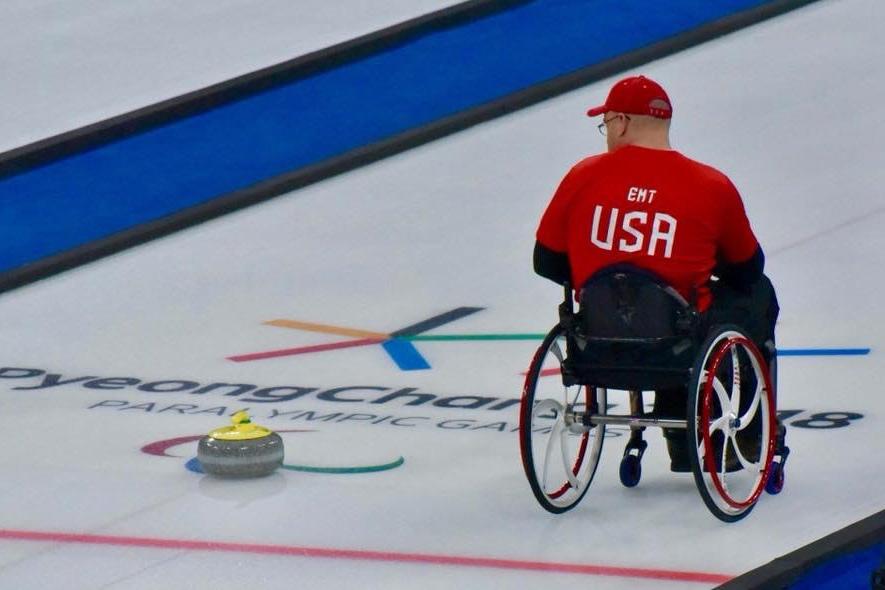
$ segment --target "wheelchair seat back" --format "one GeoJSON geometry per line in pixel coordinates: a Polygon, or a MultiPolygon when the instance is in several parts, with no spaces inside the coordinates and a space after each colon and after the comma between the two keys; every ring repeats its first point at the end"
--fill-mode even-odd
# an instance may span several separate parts
{"type": "Polygon", "coordinates": [[[690,327],[691,307],[679,293],[649,273],[621,267],[609,269],[595,275],[583,286],[580,295],[580,312],[586,336],[596,339],[609,339],[647,341],[678,336],[690,327]]]}
{"type": "Polygon", "coordinates": [[[677,291],[651,273],[624,265],[605,269],[590,278],[580,291],[580,307],[569,344],[572,369],[579,382],[607,388],[650,390],[683,386],[688,379],[697,347],[698,313],[677,291]]]}

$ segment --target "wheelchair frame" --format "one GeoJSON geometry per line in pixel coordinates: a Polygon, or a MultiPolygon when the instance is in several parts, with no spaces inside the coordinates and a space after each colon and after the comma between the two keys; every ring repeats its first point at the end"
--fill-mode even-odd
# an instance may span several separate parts
{"type": "MultiPolygon", "coordinates": [[[[581,317],[573,311],[572,288],[566,283],[564,301],[560,306],[560,321],[549,332],[535,354],[526,377],[520,408],[520,448],[524,470],[536,500],[548,511],[559,514],[576,506],[584,497],[595,475],[607,426],[628,426],[631,434],[619,467],[620,482],[628,488],[637,485],[641,477],[641,459],[648,445],[641,435],[649,427],[684,430],[689,451],[689,461],[696,486],[709,512],[724,522],[734,522],[748,515],[765,489],[771,494],[780,493],[784,482],[783,466],[789,450],[783,445],[783,433],[776,421],[775,393],[768,365],[750,337],[736,325],[713,325],[696,350],[692,366],[650,370],[637,366],[576,366],[569,357],[581,337],[591,344],[622,346],[649,345],[651,339],[590,338],[580,333],[581,317]],[[671,418],[644,412],[643,391],[659,389],[645,385],[680,382],[688,387],[686,419],[671,418]],[[614,388],[628,390],[630,414],[608,414],[608,390],[614,388]],[[563,395],[538,393],[543,378],[558,371],[564,391],[563,395]],[[755,439],[743,432],[751,426],[759,431],[756,455],[741,448],[753,444],[755,439]],[[740,403],[747,381],[753,390],[750,405],[740,403]],[[643,388],[623,385],[641,383],[643,388]]],[[[697,313],[683,300],[687,310],[697,313]]]]}

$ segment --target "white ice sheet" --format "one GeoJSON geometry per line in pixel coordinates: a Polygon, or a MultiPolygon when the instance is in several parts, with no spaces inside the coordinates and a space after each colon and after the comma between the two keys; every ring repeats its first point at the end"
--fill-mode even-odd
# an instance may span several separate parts
{"type": "Polygon", "coordinates": [[[517,397],[535,342],[416,342],[433,370],[400,372],[379,345],[238,364],[229,355],[340,341],[340,337],[267,326],[262,321],[285,318],[388,332],[462,305],[487,309],[435,331],[448,334],[543,332],[554,323],[559,290],[529,271],[533,232],[551,191],[570,164],[603,144],[582,111],[605,96],[610,80],[377,164],[0,297],[2,366],[41,369],[70,379],[89,376],[318,388],[354,386],[385,388],[341,393],[359,402],[322,401],[313,392],[291,402],[242,404],[243,396],[88,389],[79,381],[43,389],[17,390],[40,379],[0,379],[4,416],[16,436],[5,437],[0,466],[17,477],[0,482],[0,530],[107,535],[106,544],[0,540],[0,587],[151,588],[162,582],[205,587],[233,576],[253,577],[265,587],[410,587],[531,588],[563,580],[602,588],[685,587],[639,575],[595,576],[467,566],[177,549],[173,542],[187,540],[411,554],[737,575],[882,509],[885,499],[885,462],[878,449],[885,403],[878,392],[884,317],[876,295],[882,288],[882,173],[876,165],[885,114],[856,108],[858,96],[885,92],[878,22],[885,22],[885,4],[871,0],[817,3],[789,16],[641,68],[667,87],[675,103],[674,140],[679,148],[728,172],[742,191],[782,303],[779,343],[784,348],[871,347],[869,356],[784,358],[780,364],[780,407],[792,410],[787,488],[779,497],[764,497],[746,521],[726,526],[707,513],[689,476],[669,474],[661,437],[652,431],[640,487],[623,489],[616,474],[624,436],[608,440],[597,480],[579,508],[557,518],[537,507],[522,473],[518,452],[515,428],[516,410],[460,409],[370,401],[404,386],[439,396],[517,397]],[[143,444],[209,431],[226,420],[205,409],[249,405],[258,421],[277,429],[308,428],[314,432],[286,433],[287,461],[333,466],[376,464],[403,456],[402,467],[372,474],[335,475],[282,472],[259,482],[217,482],[184,469],[195,445],[170,448],[171,458],[141,453],[143,444]],[[863,414],[842,429],[800,428],[795,422],[826,411],[863,414]],[[138,540],[157,538],[173,544],[146,548],[138,540]],[[314,421],[290,419],[295,411],[314,411],[314,421]],[[375,415],[379,425],[352,415],[375,415]]]}

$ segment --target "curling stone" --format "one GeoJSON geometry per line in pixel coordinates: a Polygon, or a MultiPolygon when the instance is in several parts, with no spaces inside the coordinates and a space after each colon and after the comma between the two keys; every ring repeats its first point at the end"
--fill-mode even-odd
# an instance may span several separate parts
{"type": "Polygon", "coordinates": [[[205,473],[228,478],[244,478],[265,476],[270,474],[282,465],[284,453],[283,441],[279,435],[264,427],[252,423],[247,411],[239,411],[231,417],[232,425],[213,430],[199,441],[197,457],[205,473]]]}

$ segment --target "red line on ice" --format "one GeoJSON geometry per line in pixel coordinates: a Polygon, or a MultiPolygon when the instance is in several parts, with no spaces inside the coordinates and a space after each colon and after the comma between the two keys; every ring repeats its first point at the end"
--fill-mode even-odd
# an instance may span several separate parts
{"type": "Polygon", "coordinates": [[[244,362],[279,357],[325,351],[332,350],[363,346],[385,342],[385,339],[375,338],[352,340],[327,344],[309,346],[256,353],[245,354],[228,357],[228,359],[237,362],[244,362]]]}
{"type": "Polygon", "coordinates": [[[634,578],[720,584],[730,580],[731,576],[715,573],[593,565],[507,559],[395,552],[244,543],[88,534],[0,529],[0,540],[11,540],[154,548],[160,549],[226,552],[325,558],[475,567],[634,578]]]}

